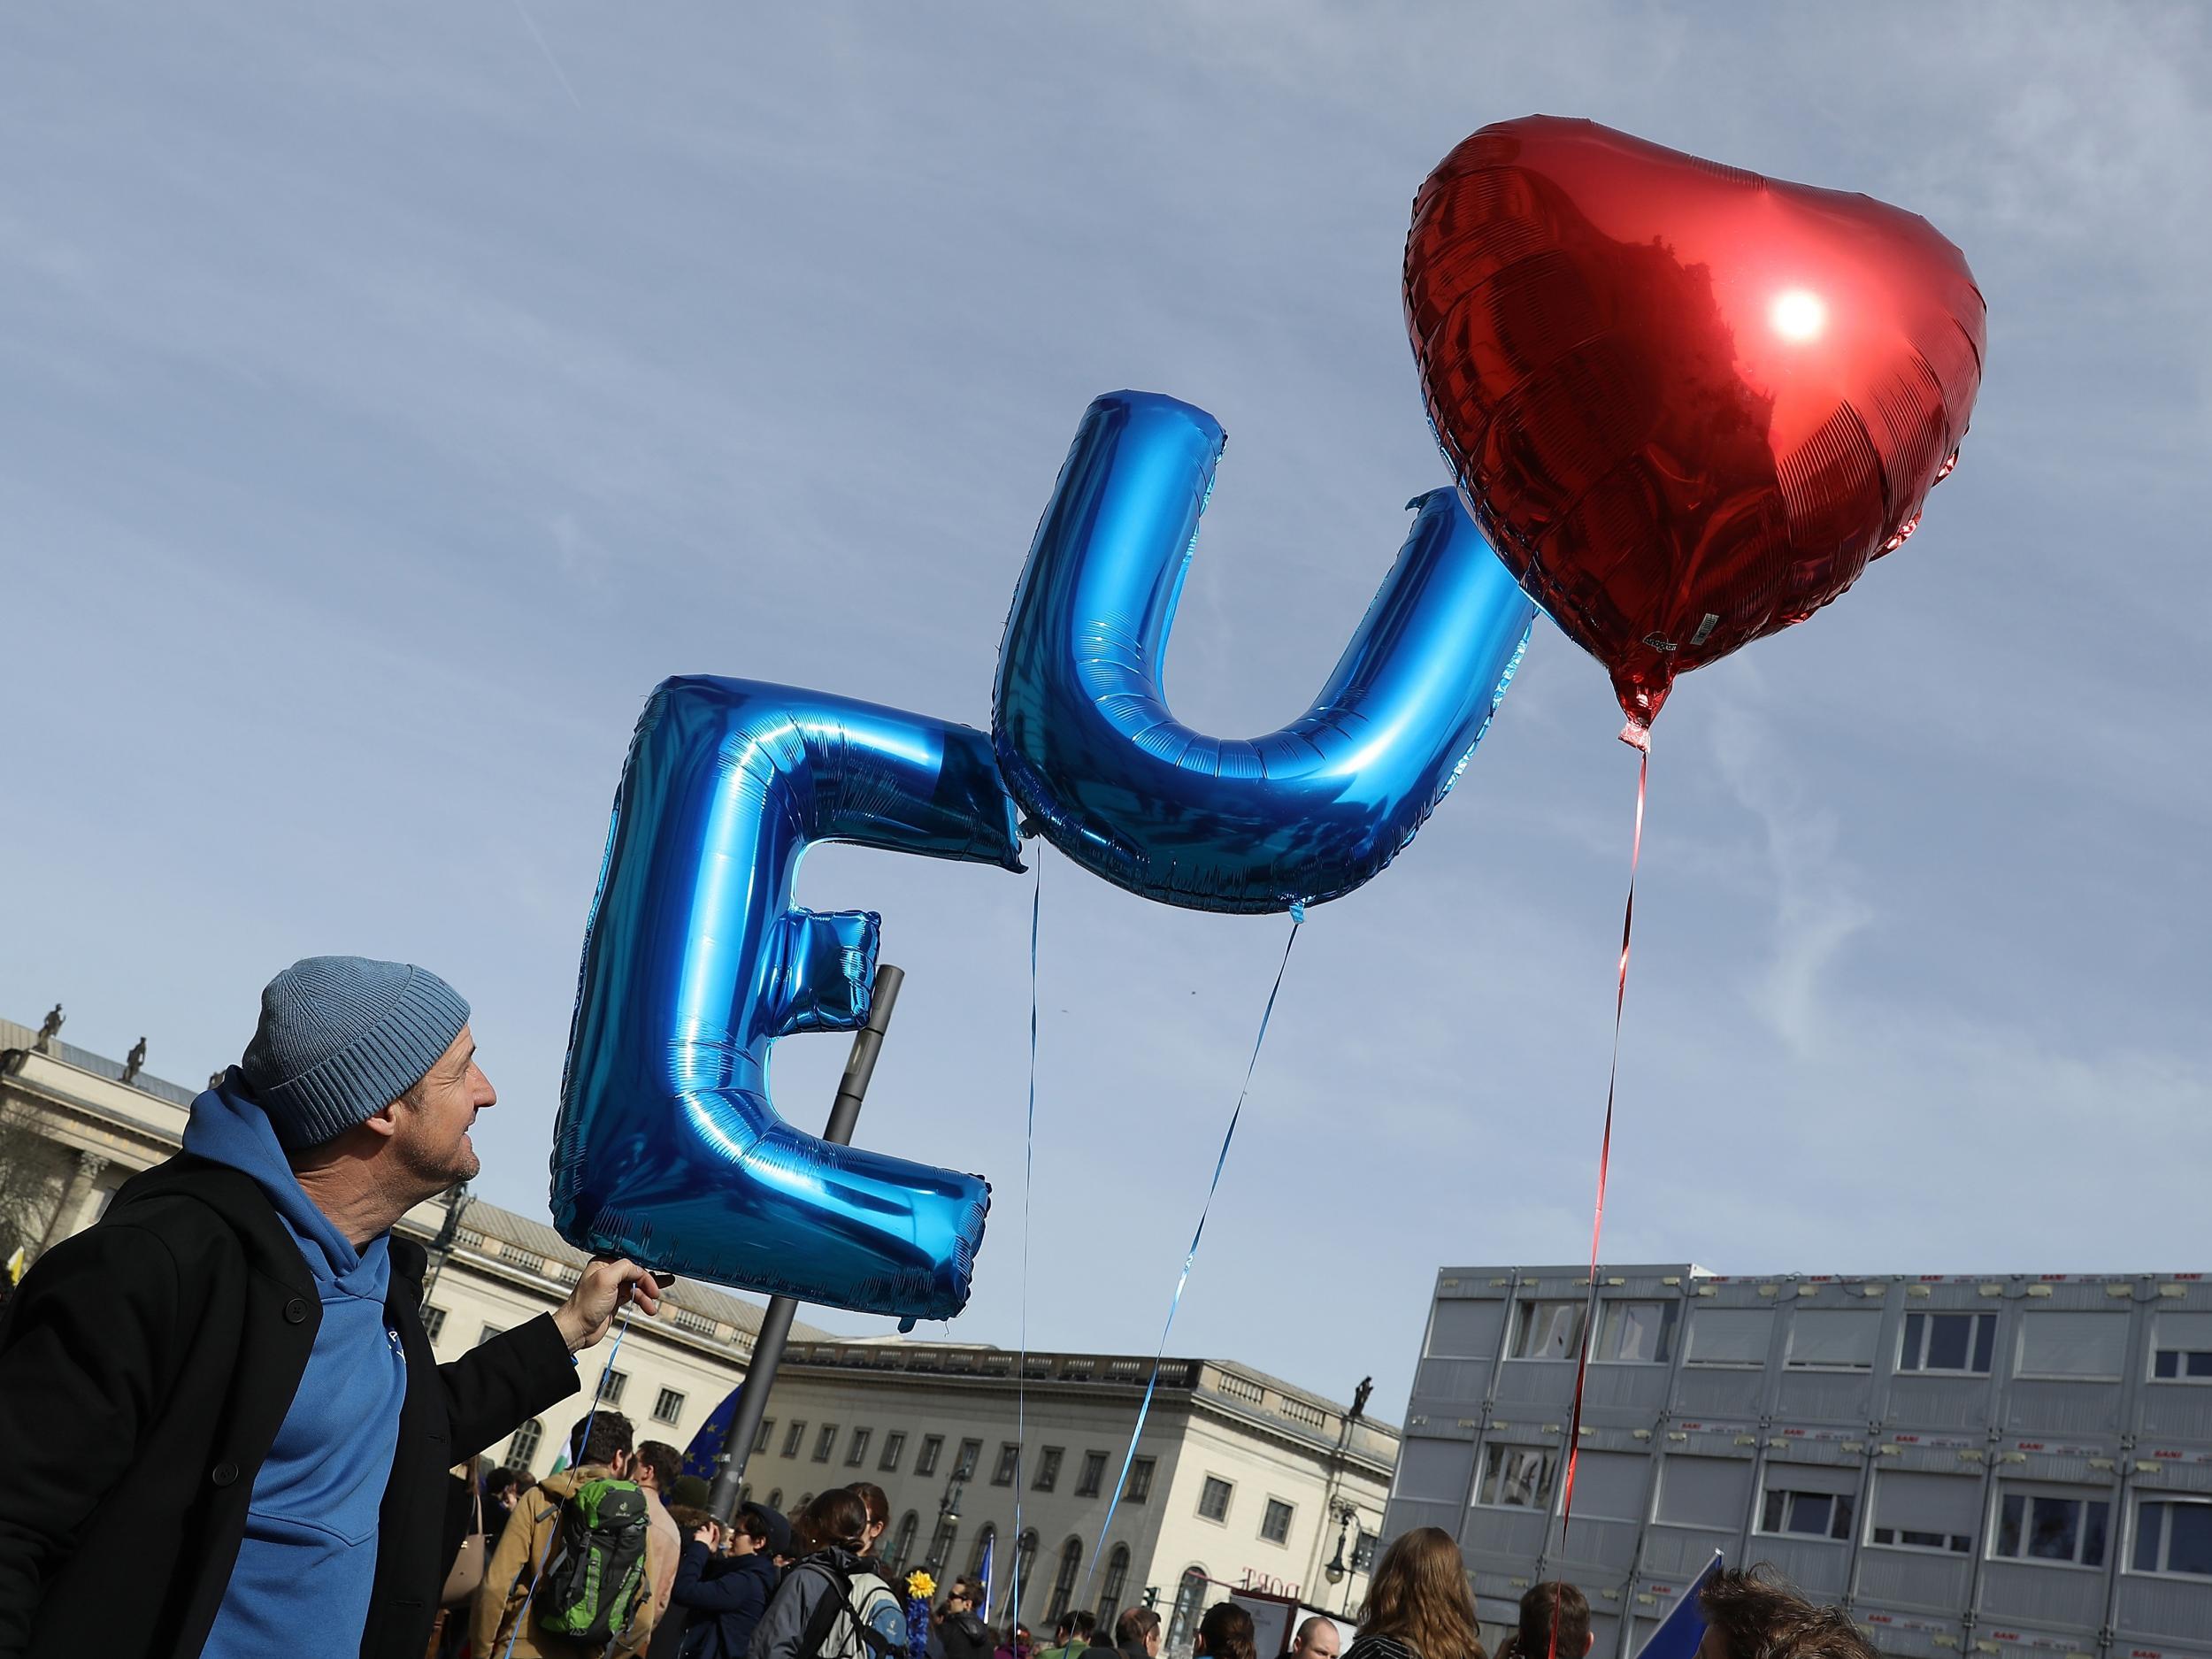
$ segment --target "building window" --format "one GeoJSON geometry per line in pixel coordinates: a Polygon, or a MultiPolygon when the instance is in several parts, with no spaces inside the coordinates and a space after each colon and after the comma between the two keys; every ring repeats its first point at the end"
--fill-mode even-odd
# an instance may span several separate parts
{"type": "Polygon", "coordinates": [[[1585,1305],[1582,1302],[1545,1302],[1523,1300],[1516,1304],[1513,1341],[1507,1357],[1516,1359],[1565,1360],[1578,1357],[1585,1305]]]}
{"type": "Polygon", "coordinates": [[[1770,1488],[1765,1492],[1759,1531],[1768,1533],[1848,1540],[1855,1502],[1848,1494],[1770,1488]]]}
{"type": "Polygon", "coordinates": [[[1970,1552],[1971,1538],[1967,1534],[1878,1526],[1872,1530],[1871,1543],[1895,1548],[1963,1554],[1970,1552]]]}
{"type": "Polygon", "coordinates": [[[1086,1452],[1075,1492],[1077,1497],[1092,1497],[1099,1495],[1108,1455],[1098,1451],[1086,1452]]]}
{"type": "Polygon", "coordinates": [[[659,1390],[653,1415],[655,1420],[672,1425],[680,1421],[686,1397],[680,1392],[664,1387],[659,1390]]]}
{"type": "Polygon", "coordinates": [[[1179,1584],[1166,1638],[1163,1645],[1164,1651],[1188,1654],[1202,1609],[1209,1578],[1202,1566],[1193,1566],[1185,1571],[1179,1584]]]}
{"type": "Polygon", "coordinates": [[[2154,1379],[2212,1383],[2212,1313],[2162,1313],[2157,1317],[2154,1341],[2152,1374],[2154,1379]]]}
{"type": "Polygon", "coordinates": [[[2174,1501],[2145,1499],[2139,1503],[2132,1569],[2135,1572],[2202,1578],[2212,1577],[2212,1500],[2174,1501]]]}
{"type": "Polygon", "coordinates": [[[2016,1371],[2019,1377],[2117,1382],[2123,1375],[2130,1322],[2127,1313],[2054,1311],[2028,1312],[2022,1317],[2016,1371]]]}
{"type": "Polygon", "coordinates": [[[1080,1563],[1083,1546],[1080,1538],[1071,1536],[1064,1544],[1059,1555],[1052,1591],[1044,1616],[1045,1622],[1055,1623],[1069,1611],[1080,1563]]]}
{"type": "MultiPolygon", "coordinates": [[[[971,1553],[966,1577],[979,1581],[984,1578],[986,1559],[995,1554],[996,1526],[987,1522],[978,1533],[971,1553]]],[[[976,1609],[979,1617],[988,1617],[988,1609],[979,1607],[976,1609]]]]}
{"type": "Polygon", "coordinates": [[[1290,1504],[1271,1498],[1267,1502],[1260,1532],[1262,1540],[1282,1545],[1286,1542],[1293,1517],[1293,1508],[1290,1504]]]}
{"type": "Polygon", "coordinates": [[[482,1325],[475,1346],[480,1346],[503,1333],[501,1328],[496,1325],[487,1323],[482,1325]]]}
{"type": "Polygon", "coordinates": [[[805,1420],[793,1420],[787,1428],[780,1454],[785,1459],[793,1459],[801,1454],[806,1425],[805,1420]]]}
{"type": "Polygon", "coordinates": [[[1800,1310],[1793,1316],[1786,1366],[1793,1370],[1871,1371],[1876,1353],[1882,1315],[1877,1310],[1800,1310]]]}
{"type": "Polygon", "coordinates": [[[918,1512],[910,1510],[904,1515],[894,1534],[891,1548],[887,1555],[887,1560],[895,1578],[902,1571],[914,1544],[918,1530],[919,1517],[918,1512]]]}
{"type": "Polygon", "coordinates": [[[872,1429],[866,1426],[856,1426],[852,1433],[846,1460],[847,1466],[857,1468],[864,1466],[872,1437],[872,1429]]]}
{"type": "MultiPolygon", "coordinates": [[[[1048,1447],[1041,1451],[1038,1471],[1033,1484],[1033,1489],[1050,1493],[1056,1488],[1064,1455],[1064,1448],[1048,1447]]],[[[1056,1614],[1048,1617],[1057,1617],[1056,1614]]]]}
{"type": "Polygon", "coordinates": [[[775,1426],[775,1420],[763,1418],[753,1448],[753,1455],[765,1455],[775,1426]]]}
{"type": "Polygon", "coordinates": [[[1555,1457],[1549,1449],[1493,1444],[1486,1448],[1483,1475],[1479,1486],[1477,1503],[1494,1507],[1544,1508],[1548,1505],[1552,1493],[1555,1457]]]}
{"type": "Polygon", "coordinates": [[[543,1434],[542,1422],[533,1417],[517,1430],[510,1443],[503,1461],[508,1467],[527,1471],[536,1456],[543,1434]]]}
{"type": "Polygon", "coordinates": [[[1899,1372],[1931,1372],[1987,1376],[1992,1369],[1996,1324],[1995,1314],[1915,1313],[1906,1315],[1903,1324],[1898,1367],[1899,1372]]]}
{"type": "Polygon", "coordinates": [[[1231,1483],[1209,1475],[1203,1481],[1197,1511],[1201,1517],[1216,1522],[1225,1522],[1229,1507],[1233,1490],[1231,1483]]]}
{"type": "Polygon", "coordinates": [[[947,1515],[941,1518],[933,1532],[929,1553],[925,1564],[933,1576],[941,1577],[948,1564],[957,1536],[957,1519],[947,1515]]]}
{"type": "Polygon", "coordinates": [[[826,1463],[829,1461],[833,1451],[839,1426],[833,1423],[822,1424],[818,1432],[811,1460],[818,1463],[826,1463]]]}
{"type": "Polygon", "coordinates": [[[1148,1502],[1154,1477],[1155,1459],[1141,1456],[1131,1462],[1123,1497],[1126,1502],[1136,1503],[1148,1502]]]}
{"type": "Polygon", "coordinates": [[[1016,1479],[1019,1456],[1019,1446],[1015,1443],[1002,1443],[990,1484],[998,1486],[1012,1486],[1016,1479]]]}
{"type": "Polygon", "coordinates": [[[1689,1318],[1686,1365],[1696,1366],[1763,1368],[1770,1345],[1773,1314],[1770,1310],[1707,1308],[1694,1310],[1689,1318]]]}
{"type": "Polygon", "coordinates": [[[783,1491],[780,1488],[772,1490],[770,1495],[767,1507],[781,1513],[783,1502],[783,1491]]]}
{"type": "Polygon", "coordinates": [[[902,1457],[907,1436],[904,1432],[889,1432],[887,1435],[879,1465],[879,1471],[895,1472],[902,1457]]]}
{"type": "Polygon", "coordinates": [[[442,1333],[447,1316],[445,1310],[433,1306],[426,1306],[421,1311],[421,1320],[426,1337],[434,1343],[442,1333]]]}
{"type": "Polygon", "coordinates": [[[967,1439],[962,1440],[957,1453],[955,1473],[962,1479],[973,1479],[979,1463],[982,1442],[979,1439],[967,1439]]]}
{"type": "Polygon", "coordinates": [[[2105,1559],[2109,1506],[2107,1502],[2060,1496],[2052,1494],[2007,1492],[2001,1499],[1993,1555],[2000,1558],[2046,1561],[2101,1568],[2105,1559]]]}
{"type": "Polygon", "coordinates": [[[1605,1304],[1594,1359],[1603,1363],[1664,1364],[1671,1358],[1672,1333],[1679,1306],[1672,1302],[1617,1302],[1605,1304]]]}
{"type": "Polygon", "coordinates": [[[1875,1473],[1870,1543],[1888,1548],[1956,1554],[1971,1553],[1981,1523],[1983,1507],[1980,1482],[1973,1477],[1907,1470],[1880,1469],[1875,1473]]]}
{"type": "Polygon", "coordinates": [[[598,1392],[598,1399],[602,1403],[618,1406],[627,1382],[627,1374],[609,1367],[603,1371],[598,1392]]]}
{"type": "Polygon", "coordinates": [[[1110,1555],[1095,1617],[1100,1628],[1110,1631],[1120,1609],[1131,1557],[1127,1545],[1117,1545],[1110,1555]]]}
{"type": "Polygon", "coordinates": [[[944,1442],[944,1437],[941,1435],[928,1435],[924,1438],[918,1453],[913,1472],[918,1478],[933,1474],[939,1462],[944,1442]]]}
{"type": "Polygon", "coordinates": [[[1017,1544],[1013,1573],[1010,1579],[1003,1609],[1003,1622],[1010,1626],[1018,1622],[1019,1604],[1029,1592],[1040,1542],[1039,1534],[1033,1528],[1021,1534],[1017,1544]]]}
{"type": "Polygon", "coordinates": [[[794,1512],[803,1511],[812,1501],[815,1494],[811,1490],[802,1493],[794,1512]]]}

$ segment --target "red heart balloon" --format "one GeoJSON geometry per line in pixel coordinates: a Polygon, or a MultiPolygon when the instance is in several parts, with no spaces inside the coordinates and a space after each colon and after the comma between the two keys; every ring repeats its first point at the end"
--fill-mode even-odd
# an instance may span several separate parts
{"type": "Polygon", "coordinates": [[[1985,304],[1961,252],[1922,219],[1867,197],[1778,181],[1663,148],[1586,120],[1534,117],[1488,126],[1459,144],[1417,196],[1404,265],[1407,319],[1432,421],[1471,511],[1530,595],[1609,671],[1639,745],[1677,675],[1811,615],[1914,532],[1927,490],[1951,469],[1978,388],[1985,343],[1985,304]]]}

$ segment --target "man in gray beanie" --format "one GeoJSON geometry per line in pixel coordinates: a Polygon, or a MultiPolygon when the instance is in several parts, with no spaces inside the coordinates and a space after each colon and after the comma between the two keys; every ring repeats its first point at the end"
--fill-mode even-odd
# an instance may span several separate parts
{"type": "Polygon", "coordinates": [[[419,1321],[425,1251],[389,1230],[410,1209],[479,1172],[469,1126],[497,1097],[476,1059],[466,1002],[427,970],[352,956],[297,962],[264,989],[260,1022],[239,1064],[194,1102],[181,1154],[126,1184],[97,1225],[40,1258],[0,1322],[0,1659],[98,1653],[118,1659],[257,1659],[357,1652],[366,1659],[419,1659],[440,1588],[446,1471],[578,1389],[574,1353],[600,1340],[625,1302],[657,1311],[654,1277],[627,1262],[593,1262],[563,1307],[437,1366],[419,1321]]]}

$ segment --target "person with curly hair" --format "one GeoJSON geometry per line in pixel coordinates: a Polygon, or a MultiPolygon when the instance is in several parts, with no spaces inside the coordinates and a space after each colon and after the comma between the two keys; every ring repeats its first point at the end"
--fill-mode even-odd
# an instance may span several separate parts
{"type": "Polygon", "coordinates": [[[1761,1563],[1747,1571],[1718,1571],[1707,1581],[1699,1599],[1708,1626],[1696,1659],[1878,1659],[1874,1647],[1841,1608],[1816,1604],[1761,1563]]]}
{"type": "Polygon", "coordinates": [[[1386,1548],[1372,1572],[1359,1632],[1343,1659],[1487,1659],[1480,1640],[1464,1559],[1455,1540],[1442,1529],[1422,1526],[1400,1536],[1386,1548]]]}

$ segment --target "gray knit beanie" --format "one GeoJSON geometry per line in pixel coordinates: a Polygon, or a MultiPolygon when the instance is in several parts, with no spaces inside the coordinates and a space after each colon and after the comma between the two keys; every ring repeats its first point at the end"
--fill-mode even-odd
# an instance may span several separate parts
{"type": "Polygon", "coordinates": [[[320,1145],[366,1119],[419,1081],[470,1020],[470,1005],[441,978],[418,966],[350,956],[303,958],[279,974],[264,989],[258,1025],[240,1067],[287,1152],[320,1145]]]}

